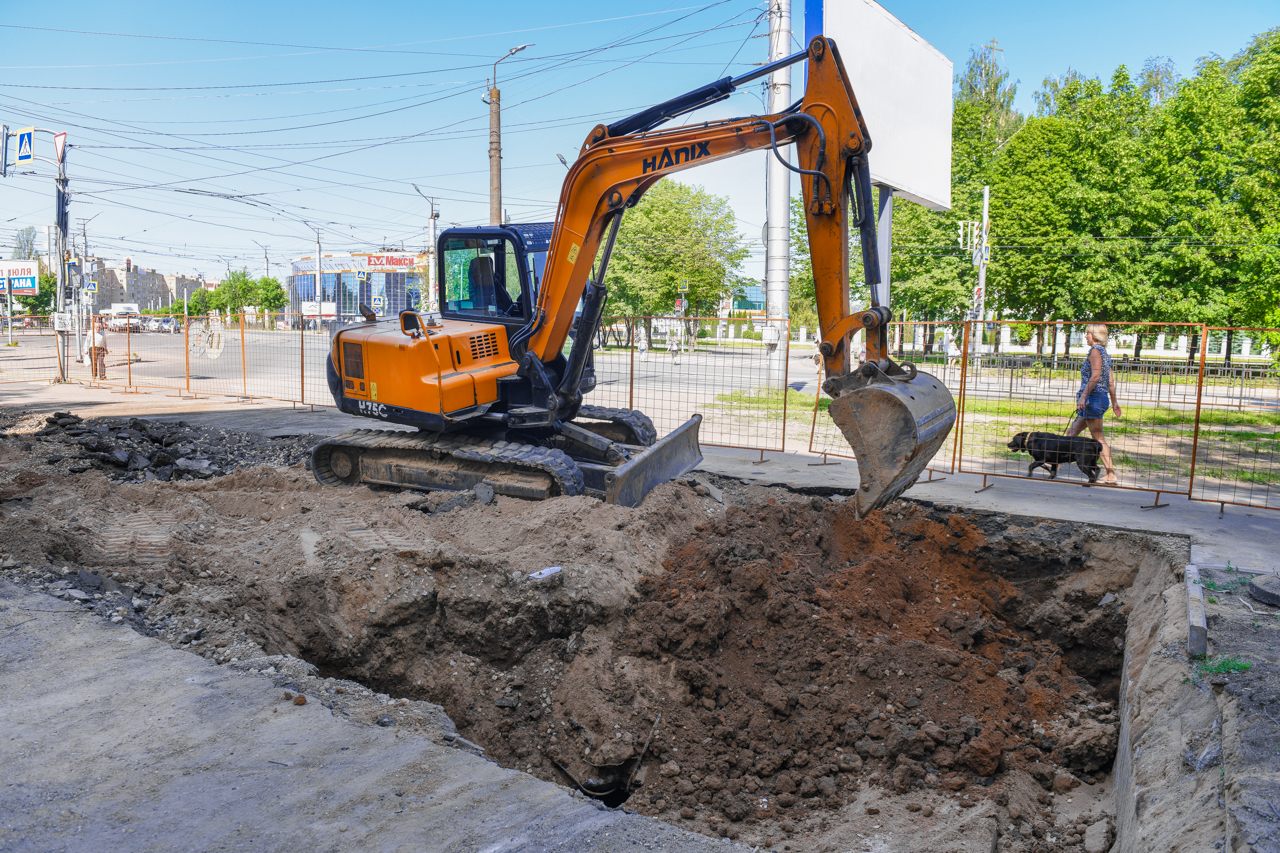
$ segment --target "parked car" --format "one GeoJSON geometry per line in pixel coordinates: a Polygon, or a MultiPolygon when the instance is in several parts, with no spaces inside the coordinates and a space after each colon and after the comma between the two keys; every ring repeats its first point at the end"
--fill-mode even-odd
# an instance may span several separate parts
{"type": "Polygon", "coordinates": [[[107,325],[110,331],[120,332],[131,331],[135,332],[143,330],[143,319],[138,315],[115,314],[109,317],[107,325]]]}
{"type": "Polygon", "coordinates": [[[161,321],[159,317],[151,317],[146,319],[144,328],[148,331],[160,331],[161,321]]]}
{"type": "Polygon", "coordinates": [[[173,317],[165,317],[159,319],[158,331],[165,333],[177,334],[181,332],[181,324],[173,317]]]}

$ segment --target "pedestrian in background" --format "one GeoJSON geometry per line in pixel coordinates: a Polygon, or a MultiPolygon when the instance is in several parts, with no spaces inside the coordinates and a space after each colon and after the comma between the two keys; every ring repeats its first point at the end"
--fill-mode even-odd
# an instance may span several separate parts
{"type": "Polygon", "coordinates": [[[105,359],[108,352],[106,345],[105,332],[100,318],[94,318],[89,350],[89,365],[94,379],[106,380],[105,359]]]}
{"type": "Polygon", "coordinates": [[[948,366],[956,366],[960,363],[961,352],[955,336],[950,329],[944,329],[944,344],[948,366]]]}
{"type": "Polygon", "coordinates": [[[668,350],[671,356],[674,364],[679,364],[679,357],[681,349],[680,334],[673,329],[668,335],[668,350]]]}
{"type": "Polygon", "coordinates": [[[1096,323],[1086,326],[1085,341],[1090,348],[1081,368],[1082,383],[1076,401],[1076,417],[1068,431],[1068,436],[1077,436],[1087,425],[1092,438],[1100,442],[1102,446],[1100,457],[1107,474],[1099,483],[1106,484],[1117,484],[1116,472],[1109,446],[1104,437],[1103,428],[1103,417],[1108,407],[1113,408],[1116,416],[1122,417],[1121,407],[1117,399],[1110,355],[1106,350],[1109,334],[1108,327],[1104,324],[1096,323]]]}

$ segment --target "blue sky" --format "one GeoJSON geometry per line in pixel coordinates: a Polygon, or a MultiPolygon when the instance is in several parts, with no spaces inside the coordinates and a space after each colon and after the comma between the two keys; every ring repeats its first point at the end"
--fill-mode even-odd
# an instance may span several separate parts
{"type": "MultiPolygon", "coordinates": [[[[564,171],[556,154],[572,159],[589,129],[765,59],[763,6],[737,0],[645,0],[606,6],[596,3],[251,3],[65,2],[56,19],[36,4],[0,1],[0,121],[14,128],[32,124],[68,131],[73,223],[88,217],[90,251],[170,272],[200,272],[220,278],[227,266],[261,272],[265,245],[276,275],[287,273],[286,260],[313,251],[317,227],[326,252],[424,246],[428,206],[410,184],[437,198],[443,224],[487,222],[487,107],[480,101],[494,60],[519,43],[534,45],[498,66],[504,106],[504,197],[514,221],[550,219],[564,171]],[[22,28],[59,27],[81,33],[22,28]]],[[[1275,2],[1225,2],[1211,8],[1184,2],[1037,4],[995,2],[984,5],[886,0],[885,6],[962,68],[971,48],[997,38],[1026,112],[1042,78],[1072,68],[1107,79],[1119,63],[1137,68],[1150,56],[1170,56],[1185,76],[1205,54],[1235,54],[1255,34],[1280,23],[1275,2]]],[[[764,159],[756,154],[688,173],[684,178],[730,198],[744,234],[758,245],[744,272],[760,275],[764,159]]],[[[45,173],[0,180],[0,241],[8,245],[16,228],[52,221],[52,180],[45,173]]],[[[745,90],[699,119],[759,112],[757,95],[745,90]]],[[[793,9],[798,44],[803,38],[803,7],[793,9]]]]}

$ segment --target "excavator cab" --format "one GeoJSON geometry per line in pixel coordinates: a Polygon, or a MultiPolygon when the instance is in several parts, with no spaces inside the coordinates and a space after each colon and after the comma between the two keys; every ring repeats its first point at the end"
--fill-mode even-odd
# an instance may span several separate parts
{"type": "Polygon", "coordinates": [[[457,234],[446,232],[440,244],[441,267],[443,275],[440,303],[443,316],[472,321],[493,321],[518,327],[524,325],[532,314],[532,298],[526,283],[526,254],[505,229],[467,229],[477,233],[457,234]]]}

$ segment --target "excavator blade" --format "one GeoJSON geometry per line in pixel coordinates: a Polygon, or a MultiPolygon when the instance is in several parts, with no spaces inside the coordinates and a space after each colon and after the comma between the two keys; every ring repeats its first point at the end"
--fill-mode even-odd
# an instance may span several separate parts
{"type": "Polygon", "coordinates": [[[605,502],[630,507],[638,506],[646,495],[656,486],[682,476],[697,467],[703,461],[698,438],[702,415],[695,414],[681,426],[658,441],[605,477],[605,502]]]}
{"type": "Polygon", "coordinates": [[[913,377],[898,376],[889,381],[872,382],[845,392],[830,402],[829,413],[854,451],[860,478],[860,485],[854,501],[858,519],[889,503],[912,485],[942,445],[956,420],[956,405],[945,385],[931,375],[915,371],[913,377]]]}

